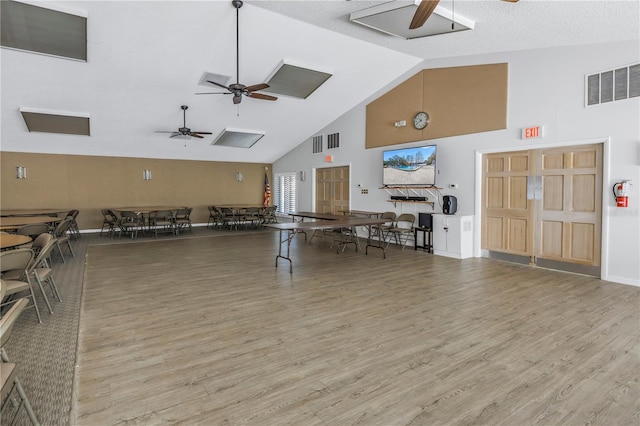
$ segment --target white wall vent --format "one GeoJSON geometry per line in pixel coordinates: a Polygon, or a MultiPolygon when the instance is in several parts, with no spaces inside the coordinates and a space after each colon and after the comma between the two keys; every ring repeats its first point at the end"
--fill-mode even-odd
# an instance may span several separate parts
{"type": "Polygon", "coordinates": [[[327,149],[336,149],[340,147],[339,133],[333,133],[328,135],[327,140],[327,149]]]}
{"type": "Polygon", "coordinates": [[[588,106],[611,102],[640,96],[640,63],[620,68],[600,72],[595,74],[587,75],[585,81],[585,105],[588,106]]]}
{"type": "Polygon", "coordinates": [[[313,154],[322,153],[323,151],[323,135],[317,135],[312,137],[312,152],[313,154]]]}

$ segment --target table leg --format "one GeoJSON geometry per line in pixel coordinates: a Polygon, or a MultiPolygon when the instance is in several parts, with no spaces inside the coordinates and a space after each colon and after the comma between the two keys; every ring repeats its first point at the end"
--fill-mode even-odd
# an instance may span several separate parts
{"type": "Polygon", "coordinates": [[[378,248],[382,250],[383,254],[383,259],[386,259],[386,251],[384,247],[384,240],[382,236],[382,230],[380,227],[380,232],[378,232],[378,243],[377,245],[371,244],[371,226],[369,226],[369,230],[368,243],[365,250],[365,254],[368,255],[368,249],[369,247],[378,248]]]}
{"type": "Polygon", "coordinates": [[[278,258],[282,258],[288,260],[290,264],[290,273],[292,273],[292,260],[290,257],[290,247],[291,241],[296,234],[296,230],[288,230],[287,233],[286,244],[287,242],[287,251],[286,256],[282,256],[282,246],[285,241],[283,238],[283,230],[279,230],[280,233],[279,238],[280,242],[279,243],[279,251],[276,257],[275,267],[278,268],[278,258]]]}
{"type": "MultiPolygon", "coordinates": [[[[303,233],[305,237],[305,241],[307,241],[307,235],[306,231],[298,231],[295,233],[303,233]]],[[[296,222],[296,215],[292,216],[292,222],[296,222]]],[[[297,221],[300,222],[304,222],[304,218],[302,217],[297,221]]],[[[310,243],[315,234],[315,230],[310,240],[309,241],[310,243]]]]}
{"type": "Polygon", "coordinates": [[[347,244],[354,243],[356,252],[358,251],[359,247],[357,234],[356,227],[349,227],[347,228],[340,228],[339,235],[340,233],[340,240],[338,241],[336,254],[340,252],[340,246],[342,246],[342,252],[345,249],[347,244]],[[343,234],[343,229],[347,229],[347,240],[342,240],[343,234]]]}
{"type": "Polygon", "coordinates": [[[421,248],[425,250],[429,253],[433,253],[432,236],[432,230],[425,228],[414,228],[414,250],[421,248]],[[422,245],[418,245],[418,238],[417,240],[418,231],[421,231],[422,233],[423,242],[422,245]]]}

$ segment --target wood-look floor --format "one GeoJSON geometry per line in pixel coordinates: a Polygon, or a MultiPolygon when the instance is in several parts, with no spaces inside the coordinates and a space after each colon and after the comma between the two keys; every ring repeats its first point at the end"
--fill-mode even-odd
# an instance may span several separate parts
{"type": "Polygon", "coordinates": [[[354,425],[431,425],[444,424],[523,425],[584,424],[623,425],[640,423],[640,288],[604,282],[594,278],[483,259],[456,260],[392,247],[383,261],[380,251],[354,253],[353,247],[338,255],[318,238],[309,244],[299,237],[293,242],[293,275],[284,263],[276,269],[277,233],[258,234],[90,247],[86,266],[78,361],[78,387],[71,423],[75,425],[155,424],[354,425]]]}

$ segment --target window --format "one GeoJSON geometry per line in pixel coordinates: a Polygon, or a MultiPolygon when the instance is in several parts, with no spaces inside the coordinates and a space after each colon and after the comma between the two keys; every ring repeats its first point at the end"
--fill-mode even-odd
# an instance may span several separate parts
{"type": "Polygon", "coordinates": [[[297,194],[296,179],[296,173],[286,173],[284,174],[276,174],[275,178],[274,193],[272,204],[277,206],[277,213],[286,214],[296,211],[296,198],[297,194]]]}

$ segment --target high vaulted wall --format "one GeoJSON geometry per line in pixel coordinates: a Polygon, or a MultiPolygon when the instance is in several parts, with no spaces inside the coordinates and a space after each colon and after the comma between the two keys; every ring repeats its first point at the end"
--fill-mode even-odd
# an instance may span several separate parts
{"type": "MultiPolygon", "coordinates": [[[[634,41],[521,51],[445,59],[425,62],[418,68],[440,68],[479,64],[509,63],[508,129],[429,140],[429,144],[438,144],[436,186],[443,188],[439,193],[458,196],[460,213],[476,215],[476,226],[480,219],[480,204],[479,159],[483,153],[544,147],[602,142],[605,148],[604,161],[602,224],[602,279],[640,286],[640,161],[640,98],[625,99],[585,108],[585,75],[629,65],[640,62],[640,42],[634,41]],[[617,208],[611,192],[612,184],[623,179],[632,179],[629,208],[617,208]],[[521,139],[522,128],[541,124],[545,130],[542,138],[526,141],[521,139]],[[449,188],[449,184],[456,184],[457,188],[449,188]]],[[[388,202],[389,194],[382,190],[382,148],[366,149],[366,105],[417,73],[417,68],[381,90],[371,98],[319,131],[318,134],[340,133],[341,148],[312,155],[312,140],[305,141],[294,150],[274,163],[274,174],[304,171],[312,177],[315,169],[330,166],[349,165],[351,172],[351,208],[378,211],[394,210],[398,212],[442,211],[437,202],[434,210],[424,204],[395,204],[388,202]],[[331,153],[332,163],[327,163],[324,157],[331,153]]],[[[314,209],[314,179],[298,182],[298,210],[314,209]]],[[[480,227],[475,226],[475,255],[480,256],[480,227]]],[[[424,141],[394,146],[421,146],[424,141]]]]}
{"type": "Polygon", "coordinates": [[[507,128],[508,63],[427,69],[421,71],[367,105],[366,134],[366,148],[373,148],[411,142],[503,129],[507,128]],[[429,116],[429,125],[423,129],[414,129],[413,118],[419,112],[426,112],[429,116]],[[398,121],[406,121],[406,126],[395,126],[398,121]]]}

